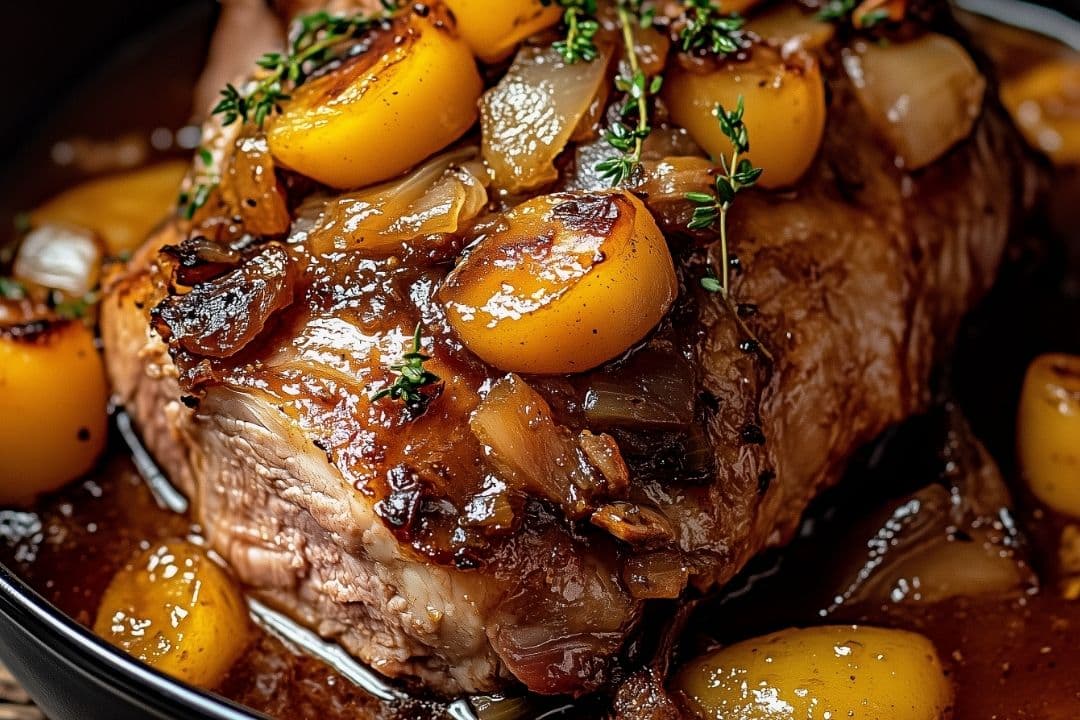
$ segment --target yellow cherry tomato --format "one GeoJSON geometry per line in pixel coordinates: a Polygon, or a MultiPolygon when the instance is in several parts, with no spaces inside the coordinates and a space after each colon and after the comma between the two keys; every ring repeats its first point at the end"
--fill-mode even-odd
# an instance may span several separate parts
{"type": "Polygon", "coordinates": [[[326,75],[307,82],[295,90],[267,131],[271,154],[283,166],[337,188],[358,188],[394,177],[456,140],[473,125],[478,115],[477,101],[482,93],[482,82],[469,47],[455,35],[452,21],[436,8],[423,13],[412,12],[395,20],[392,29],[378,32],[370,49],[326,75]]]}
{"type": "Polygon", "coordinates": [[[449,276],[438,294],[453,327],[465,345],[482,359],[501,370],[530,373],[569,373],[587,370],[619,355],[655,328],[677,295],[677,279],[666,242],[650,213],[636,197],[622,191],[585,194],[558,194],[538,197],[511,210],[494,230],[484,236],[449,276]]]}
{"type": "Polygon", "coordinates": [[[134,251],[167,216],[175,205],[179,187],[189,164],[182,161],[172,161],[129,172],[112,175],[89,181],[61,193],[31,213],[31,224],[36,227],[47,224],[72,225],[95,231],[104,241],[107,253],[114,256],[134,251]]]}
{"type": "Polygon", "coordinates": [[[804,718],[832,718],[848,720],[943,720],[952,706],[953,690],[932,643],[923,636],[909,632],[861,626],[830,626],[802,629],[790,629],[731,645],[692,661],[677,677],[674,686],[697,716],[711,720],[794,720],[804,718]]]}
{"type": "Polygon", "coordinates": [[[39,493],[53,490],[89,471],[103,450],[107,437],[107,406],[108,394],[102,360],[94,345],[93,333],[82,323],[74,321],[44,321],[0,328],[0,419],[0,503],[28,501],[39,493]]]}
{"type": "Polygon", "coordinates": [[[714,112],[719,104],[729,112],[736,107],[740,97],[744,98],[745,119],[750,145],[749,159],[764,171],[758,184],[767,188],[787,187],[797,182],[814,160],[824,132],[826,113],[824,82],[818,63],[808,55],[801,55],[798,62],[784,60],[770,50],[763,48],[755,51],[755,58],[746,62],[726,63],[709,72],[674,66],[666,77],[664,94],[674,123],[686,129],[694,140],[715,158],[730,157],[732,150],[731,142],[721,131],[714,112]]]}
{"type": "Polygon", "coordinates": [[[102,599],[94,626],[97,634],[130,654],[169,675],[203,688],[212,688],[220,682],[247,645],[250,638],[249,616],[242,595],[231,577],[196,545],[183,541],[172,541],[160,544],[141,554],[113,577],[102,599]]]}
{"type": "Polygon", "coordinates": [[[1055,510],[1080,518],[1080,356],[1052,354],[1038,357],[1028,368],[1021,396],[1018,420],[1018,452],[1022,474],[1034,495],[1055,510]]]}
{"type": "Polygon", "coordinates": [[[495,4],[488,0],[445,0],[445,4],[454,15],[459,33],[480,59],[486,63],[498,62],[509,56],[519,42],[539,31],[556,24],[562,16],[562,9],[555,3],[546,6],[539,0],[501,0],[495,4]]]}

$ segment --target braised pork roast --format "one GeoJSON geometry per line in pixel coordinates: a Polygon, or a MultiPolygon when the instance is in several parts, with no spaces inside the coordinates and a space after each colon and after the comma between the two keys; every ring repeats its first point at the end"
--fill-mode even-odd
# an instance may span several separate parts
{"type": "MultiPolygon", "coordinates": [[[[788,541],[811,498],[838,480],[853,452],[930,401],[932,373],[963,315],[992,283],[1008,237],[1030,203],[1035,181],[1007,119],[973,63],[937,79],[901,52],[849,29],[781,38],[751,33],[732,61],[785,68],[780,84],[821,73],[825,114],[822,140],[795,179],[746,190],[730,205],[723,248],[717,225],[692,227],[696,204],[685,194],[712,187],[717,171],[701,137],[679,128],[676,74],[701,72],[702,58],[678,54],[661,31],[639,37],[658,74],[671,67],[637,166],[616,191],[595,162],[611,155],[603,131],[622,102],[607,81],[626,60],[606,25],[598,32],[599,68],[554,57],[543,32],[485,72],[478,116],[409,170],[371,181],[364,148],[394,141],[353,132],[341,157],[357,152],[361,181],[330,163],[311,173],[299,167],[323,149],[283,143],[285,117],[225,124],[220,113],[209,120],[187,189],[206,203],[164,226],[106,286],[101,328],[111,382],[157,460],[187,497],[206,537],[255,596],[317,631],[385,675],[417,682],[443,695],[493,691],[519,683],[536,693],[582,695],[609,683],[648,605],[723,585],[756,553],[788,541]],[[586,248],[555,270],[601,281],[587,293],[555,292],[543,265],[570,235],[586,248]],[[557,91],[527,91],[570,82],[588,101],[569,125],[557,91]],[[626,299],[617,288],[626,252],[645,267],[626,299]],[[499,329],[534,314],[533,299],[549,314],[516,335],[499,329]],[[658,227],[673,262],[650,260],[658,227]],[[727,259],[731,291],[715,289],[727,259]],[[585,310],[556,309],[568,297],[585,310]]],[[[444,9],[417,5],[413,18],[373,28],[363,51],[307,84],[333,104],[373,53],[455,31],[449,14],[410,39],[400,23],[428,22],[444,9]]],[[[943,6],[921,2],[889,39],[899,48],[922,43],[932,65],[961,47],[943,6]]]]}

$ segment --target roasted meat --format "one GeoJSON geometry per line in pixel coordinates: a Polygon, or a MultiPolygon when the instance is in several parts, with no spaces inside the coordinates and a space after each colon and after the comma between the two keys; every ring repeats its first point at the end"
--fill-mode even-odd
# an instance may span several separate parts
{"type": "MultiPolygon", "coordinates": [[[[730,216],[733,304],[699,282],[721,252],[716,232],[686,229],[691,211],[678,178],[711,175],[702,153],[673,127],[645,150],[644,175],[630,183],[667,237],[677,278],[677,298],[658,326],[614,361],[564,376],[506,372],[479,360],[452,325],[444,281],[464,249],[504,231],[519,196],[477,196],[488,181],[468,135],[445,162],[412,172],[457,197],[452,223],[406,191],[344,194],[268,164],[260,132],[209,124],[209,145],[228,157],[221,193],[190,221],[172,220],[111,283],[101,311],[107,362],[115,389],[165,470],[188,497],[209,541],[255,595],[292,615],[388,676],[412,679],[444,694],[497,690],[517,682],[538,693],[583,694],[607,683],[648,602],[724,584],[757,552],[788,540],[809,500],[840,477],[852,452],[927,404],[933,371],[961,317],[993,281],[1008,235],[1029,202],[1032,179],[1007,120],[989,97],[965,137],[920,169],[905,168],[857,93],[847,41],[835,39],[818,51],[829,97],[824,141],[803,178],[789,190],[742,193],[730,216]],[[434,376],[395,400],[375,391],[392,387],[395,363],[414,350],[434,376]],[[367,234],[352,231],[373,209],[400,214],[412,235],[390,221],[367,234]]],[[[582,162],[590,147],[584,142],[556,160],[559,222],[596,232],[617,215],[612,196],[582,162]]],[[[513,247],[527,249],[549,237],[542,228],[513,247]]]]}

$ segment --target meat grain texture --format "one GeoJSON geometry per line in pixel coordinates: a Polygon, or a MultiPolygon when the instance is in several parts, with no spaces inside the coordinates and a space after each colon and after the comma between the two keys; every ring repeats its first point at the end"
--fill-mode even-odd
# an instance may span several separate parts
{"type": "MultiPolygon", "coordinates": [[[[519,682],[535,692],[582,694],[608,683],[650,595],[670,594],[671,582],[705,590],[729,580],[753,554],[788,540],[809,500],[840,477],[852,452],[929,402],[931,372],[964,314],[993,281],[1007,238],[1030,200],[1032,180],[1004,114],[989,100],[969,137],[925,170],[905,174],[869,123],[838,63],[826,60],[830,102],[825,141],[811,170],[790,193],[741,193],[730,222],[733,251],[739,260],[732,296],[758,308],[747,320],[775,361],[749,348],[725,306],[696,282],[716,242],[676,236],[690,209],[679,204],[652,208],[670,235],[682,289],[672,315],[636,350],[681,362],[689,379],[689,418],[682,426],[662,429],[589,425],[585,399],[592,382],[633,373],[635,355],[575,378],[528,378],[564,431],[607,433],[617,441],[631,477],[622,498],[659,513],[673,533],[668,543],[626,544],[544,500],[504,488],[468,421],[501,372],[483,365],[456,341],[434,296],[467,232],[457,243],[401,261],[346,252],[322,254],[307,246],[300,220],[281,238],[292,260],[288,276],[262,277],[259,291],[231,293],[211,319],[192,316],[169,276],[176,259],[157,250],[185,239],[178,223],[166,225],[113,281],[103,304],[103,333],[111,380],[155,457],[189,499],[208,539],[255,595],[283,610],[388,676],[410,679],[446,695],[497,690],[519,682]],[[419,319],[444,387],[425,415],[412,420],[394,404],[369,400],[371,383],[387,380],[386,366],[406,349],[419,319]]],[[[221,276],[251,280],[260,270],[256,243],[221,276]]]]}

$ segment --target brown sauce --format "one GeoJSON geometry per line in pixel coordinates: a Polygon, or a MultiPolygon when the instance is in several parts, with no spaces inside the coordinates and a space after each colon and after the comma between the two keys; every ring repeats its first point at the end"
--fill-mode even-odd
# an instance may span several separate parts
{"type": "MultiPolygon", "coordinates": [[[[1040,579],[1040,588],[978,598],[955,598],[932,604],[881,603],[841,608],[828,614],[826,622],[861,622],[919,630],[934,641],[957,687],[956,720],[996,718],[1073,718],[1080,715],[1080,603],[1063,597],[1056,547],[1066,521],[1035,506],[1016,483],[1009,483],[1020,500],[1018,515],[1027,553],[1040,579]]],[[[728,641],[788,626],[823,622],[819,609],[838,589],[828,571],[845,553],[863,550],[838,529],[921,487],[939,481],[938,455],[944,438],[932,423],[915,422],[859,460],[847,483],[817,503],[792,547],[756,561],[725,593],[709,601],[691,619],[680,653],[687,655],[716,641],[728,641]]],[[[1037,353],[1050,350],[1080,353],[1080,325],[1067,319],[1080,317],[1077,208],[1051,200],[1055,228],[1072,228],[1073,237],[1052,228],[1036,228],[1040,240],[1018,245],[998,287],[966,324],[946,383],[1009,479],[1013,477],[1014,411],[1025,366],[1037,353]]],[[[200,534],[186,517],[161,509],[126,456],[126,450],[118,443],[99,471],[27,510],[0,510],[0,559],[64,612],[87,627],[93,623],[100,597],[114,572],[156,540],[200,534]]],[[[221,694],[275,717],[368,718],[440,717],[442,708],[424,703],[385,706],[334,670],[261,631],[219,687],[221,694]]],[[[24,155],[22,167],[38,167],[30,184],[5,183],[3,216],[37,203],[51,192],[81,178],[78,171],[46,161],[53,143],[78,127],[84,117],[71,109],[24,155]]],[[[135,119],[144,134],[157,126],[179,128],[185,121],[186,106],[169,90],[157,117],[135,119]]],[[[106,95],[139,64],[130,58],[95,83],[106,95]]],[[[1079,184],[1076,172],[1061,172],[1054,198],[1076,198],[1079,184]]],[[[183,53],[180,90],[186,92],[195,75],[196,53],[183,53]]],[[[177,48],[190,47],[191,26],[169,40],[177,48]]],[[[142,160],[151,160],[169,151],[151,151],[142,160]]]]}

